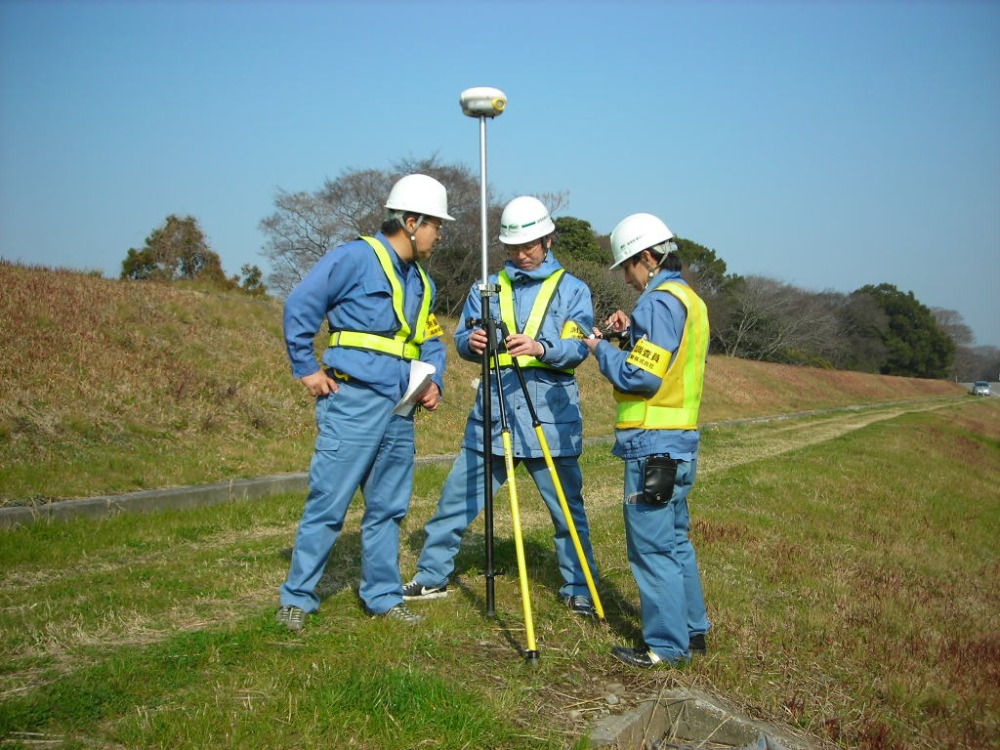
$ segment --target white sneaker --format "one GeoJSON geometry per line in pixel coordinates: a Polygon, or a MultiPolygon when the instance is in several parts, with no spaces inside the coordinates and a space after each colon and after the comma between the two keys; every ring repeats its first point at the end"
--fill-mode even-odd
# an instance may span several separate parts
{"type": "Polygon", "coordinates": [[[403,597],[404,601],[427,600],[442,598],[448,596],[447,584],[437,587],[425,587],[413,580],[403,586],[403,597]]]}

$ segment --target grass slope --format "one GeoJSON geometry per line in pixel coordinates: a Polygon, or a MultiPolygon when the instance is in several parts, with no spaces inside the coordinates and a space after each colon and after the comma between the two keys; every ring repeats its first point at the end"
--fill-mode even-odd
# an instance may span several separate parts
{"type": "MultiPolygon", "coordinates": [[[[322,607],[298,636],[275,625],[276,588],[285,574],[302,500],[299,495],[186,511],[34,525],[5,532],[0,552],[0,745],[15,747],[100,748],[208,747],[229,748],[583,748],[592,719],[627,709],[660,690],[691,686],[724,697],[745,713],[839,747],[866,750],[996,748],[1000,718],[1000,613],[997,484],[1000,479],[1000,403],[972,401],[890,408],[715,429],[706,434],[703,467],[692,500],[696,541],[712,626],[708,655],[683,669],[631,671],[609,657],[610,646],[638,638],[637,593],[625,558],[620,501],[621,465],[601,451],[585,453],[586,494],[607,622],[596,626],[572,617],[558,599],[559,570],[551,548],[551,525],[531,483],[518,478],[530,594],[540,658],[536,669],[524,663],[525,629],[506,497],[498,500],[496,618],[484,616],[482,524],[469,529],[456,561],[453,593],[446,599],[414,605],[427,619],[417,627],[367,617],[357,602],[360,504],[355,502],[321,583],[322,607]]],[[[446,467],[433,465],[418,470],[413,505],[402,530],[401,569],[412,572],[446,467]]]]}
{"type": "MultiPolygon", "coordinates": [[[[280,302],[175,285],[124,282],[91,275],[0,262],[0,409],[0,504],[32,504],[58,499],[196,484],[305,471],[311,453],[314,430],[311,398],[291,376],[284,351],[280,302]]],[[[712,357],[708,366],[702,418],[706,422],[852,405],[961,395],[962,389],[952,383],[795,367],[712,357]]],[[[417,448],[421,455],[450,454],[458,448],[481,367],[452,355],[447,368],[445,402],[436,413],[418,413],[417,448]]],[[[587,437],[612,434],[613,405],[607,384],[590,358],[578,369],[587,437]]]]}
{"type": "MultiPolygon", "coordinates": [[[[1000,747],[1000,547],[1000,402],[966,397],[954,384],[783,367],[712,357],[704,412],[708,422],[858,404],[894,404],[707,429],[691,509],[712,627],[709,654],[684,669],[635,672],[609,658],[610,646],[639,637],[637,595],[625,555],[620,507],[621,465],[601,447],[583,454],[585,490],[607,622],[594,626],[570,616],[558,598],[559,573],[551,548],[551,524],[532,484],[519,476],[521,515],[539,665],[528,669],[520,655],[526,633],[505,491],[496,500],[497,616],[484,617],[482,524],[469,529],[458,555],[452,596],[420,606],[427,619],[417,628],[367,617],[357,603],[360,503],[354,504],[321,583],[323,606],[299,636],[280,629],[272,619],[303,499],[297,493],[252,503],[16,528],[0,537],[0,746],[112,749],[126,747],[584,748],[591,721],[667,688],[694,687],[723,696],[744,712],[841,747],[880,750],[1000,747]]],[[[3,392],[0,396],[1,483],[8,497],[39,499],[302,470],[310,453],[313,420],[307,397],[286,372],[276,302],[0,264],[3,392]]],[[[448,408],[420,416],[421,453],[455,450],[479,367],[456,361],[449,374],[448,408]]],[[[419,468],[410,514],[404,524],[400,566],[411,574],[448,465],[419,468]]],[[[611,420],[606,387],[588,363],[580,371],[589,435],[607,434],[611,420]]]]}

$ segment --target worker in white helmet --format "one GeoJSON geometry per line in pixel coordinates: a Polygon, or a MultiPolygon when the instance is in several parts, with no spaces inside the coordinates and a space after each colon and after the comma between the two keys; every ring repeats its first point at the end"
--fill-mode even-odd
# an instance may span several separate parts
{"type": "Polygon", "coordinates": [[[681,277],[682,264],[675,252],[674,235],[663,221],[649,213],[629,215],[617,225],[610,236],[615,268],[621,266],[626,282],[641,294],[630,316],[618,310],[603,325],[624,336],[624,349],[607,342],[597,327],[586,343],[597,359],[601,373],[611,382],[618,405],[613,453],[625,461],[624,488],[624,514],[628,559],[639,590],[644,642],[635,647],[615,646],[612,654],[627,665],[647,668],[659,663],[678,664],[705,650],[705,634],[710,630],[694,549],[688,535],[690,523],[687,498],[695,479],[700,436],[698,420],[710,327],[704,302],[681,277]]]}
{"type": "MultiPolygon", "coordinates": [[[[517,357],[551,453],[581,546],[596,582],[596,571],[582,493],[582,476],[578,460],[582,450],[582,418],[574,370],[589,354],[583,339],[593,326],[592,298],[587,284],[565,271],[552,252],[556,226],[543,203],[532,196],[521,196],[511,201],[502,212],[499,238],[510,254],[502,270],[488,279],[500,292],[490,300],[491,319],[507,325],[506,353],[500,353],[501,379],[493,388],[503,388],[516,463],[524,464],[548,507],[555,530],[554,541],[563,584],[559,593],[572,612],[583,617],[595,617],[594,604],[562,508],[510,358],[517,357]]],[[[461,450],[446,480],[435,513],[425,527],[426,540],[418,560],[416,576],[404,587],[404,598],[410,601],[434,599],[445,596],[463,533],[484,508],[485,465],[482,383],[468,418],[461,450]]],[[[469,361],[480,361],[488,340],[482,322],[481,293],[477,283],[470,291],[454,337],[458,354],[469,361]]],[[[498,396],[493,390],[491,431],[493,452],[503,455],[498,396]]],[[[492,461],[494,493],[507,481],[507,468],[503,459],[492,461]]]]}
{"type": "Polygon", "coordinates": [[[297,533],[288,576],[280,588],[279,622],[295,632],[303,627],[307,614],[315,612],[321,601],[315,590],[342,527],[352,497],[360,487],[366,503],[361,525],[361,577],[359,594],[367,613],[413,623],[422,619],[405,608],[398,564],[400,525],[408,510],[412,489],[414,462],[414,428],[412,412],[402,415],[393,412],[408,386],[413,359],[434,366],[432,381],[419,396],[419,404],[432,412],[440,404],[446,353],[440,337],[442,331],[432,312],[436,287],[417,261],[427,261],[441,237],[442,221],[450,221],[445,186],[430,176],[415,174],[400,178],[391,189],[381,230],[373,237],[361,237],[327,252],[288,296],[284,309],[284,333],[292,372],[315,399],[318,434],[309,474],[309,491],[297,533]],[[314,337],[325,320],[332,335],[319,365],[314,354],[314,337]]]}

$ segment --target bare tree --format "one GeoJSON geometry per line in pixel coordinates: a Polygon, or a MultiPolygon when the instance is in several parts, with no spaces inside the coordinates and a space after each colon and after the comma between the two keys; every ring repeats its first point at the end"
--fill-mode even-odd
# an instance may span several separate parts
{"type": "Polygon", "coordinates": [[[801,361],[817,350],[824,338],[832,336],[836,328],[836,319],[816,295],[811,295],[789,285],[761,276],[747,276],[735,283],[731,294],[733,307],[729,315],[714,335],[727,355],[741,358],[771,361],[801,361]]]}
{"type": "MultiPolygon", "coordinates": [[[[471,286],[481,275],[482,248],[479,205],[480,189],[478,178],[463,165],[443,165],[433,158],[419,160],[402,160],[386,170],[344,170],[335,180],[327,180],[318,191],[289,193],[279,189],[275,201],[276,211],[259,223],[268,239],[261,253],[271,260],[270,288],[282,296],[286,295],[322,255],[332,248],[359,235],[377,233],[385,214],[384,203],[392,186],[403,174],[426,173],[442,182],[448,190],[449,213],[457,220],[445,223],[442,240],[426,267],[438,287],[437,313],[452,316],[459,311],[471,286]]],[[[503,254],[493,234],[488,246],[489,266],[494,271],[502,262],[503,254]]],[[[488,208],[489,227],[498,227],[500,207],[490,201],[488,208]]]]}
{"type": "Polygon", "coordinates": [[[305,192],[289,193],[279,188],[275,200],[276,212],[261,221],[259,227],[269,238],[261,253],[270,260],[272,270],[269,279],[269,286],[283,296],[291,290],[319,258],[345,234],[345,228],[337,226],[333,220],[331,207],[326,204],[321,194],[310,194],[305,192]]]}
{"type": "Polygon", "coordinates": [[[953,369],[953,376],[956,381],[963,382],[973,382],[979,380],[985,380],[993,382],[1000,380],[1000,348],[992,346],[981,346],[977,347],[959,347],[956,351],[953,369]]]}
{"type": "Polygon", "coordinates": [[[827,291],[818,296],[836,322],[836,329],[829,338],[819,345],[818,353],[835,368],[878,373],[887,356],[887,350],[883,342],[884,335],[888,327],[888,319],[881,307],[870,296],[862,294],[846,295],[842,293],[827,291]]]}
{"type": "Polygon", "coordinates": [[[961,314],[954,310],[939,308],[931,308],[931,313],[939,330],[952,341],[955,347],[955,355],[952,361],[949,376],[956,381],[965,380],[965,375],[976,371],[979,360],[971,348],[974,342],[974,335],[971,329],[965,322],[961,314]]]}
{"type": "Polygon", "coordinates": [[[966,324],[962,315],[958,311],[941,308],[931,308],[931,312],[939,329],[952,340],[956,347],[962,346],[969,347],[974,343],[974,336],[970,327],[966,324]]]}
{"type": "MultiPolygon", "coordinates": [[[[445,165],[432,158],[418,161],[407,160],[394,165],[398,175],[417,172],[431,175],[443,183],[448,191],[449,212],[456,220],[445,224],[443,237],[426,266],[437,286],[437,313],[451,317],[459,314],[472,285],[482,277],[482,234],[480,216],[480,182],[478,176],[463,165],[445,165]]],[[[489,232],[487,251],[489,271],[494,271],[501,267],[506,255],[496,238],[502,206],[495,202],[488,187],[487,192],[487,217],[489,232]]]]}

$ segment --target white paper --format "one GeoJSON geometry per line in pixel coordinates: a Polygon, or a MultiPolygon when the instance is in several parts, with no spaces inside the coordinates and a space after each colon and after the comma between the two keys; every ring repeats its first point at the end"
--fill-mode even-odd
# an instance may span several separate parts
{"type": "Polygon", "coordinates": [[[399,416],[407,417],[411,415],[419,399],[429,385],[436,370],[435,366],[419,360],[411,360],[409,384],[402,398],[394,408],[393,413],[399,416]]]}

